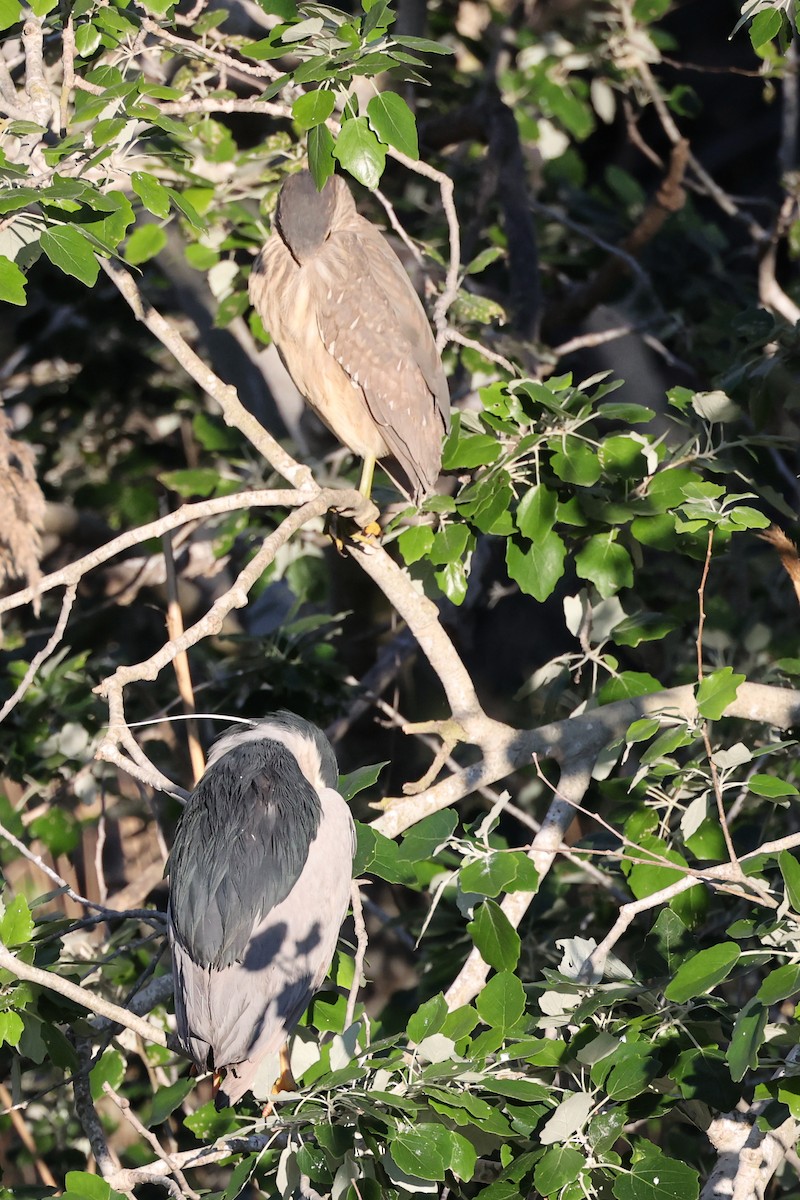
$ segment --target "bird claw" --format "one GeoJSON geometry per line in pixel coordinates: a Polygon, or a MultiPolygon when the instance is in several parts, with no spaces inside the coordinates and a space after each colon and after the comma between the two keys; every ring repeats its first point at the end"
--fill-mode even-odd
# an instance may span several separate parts
{"type": "Polygon", "coordinates": [[[383,530],[377,520],[378,509],[365,497],[362,505],[330,509],[325,526],[325,533],[330,537],[339,553],[344,555],[346,542],[354,542],[363,545],[376,545],[383,530]],[[356,525],[355,529],[347,528],[346,525],[356,525]]]}

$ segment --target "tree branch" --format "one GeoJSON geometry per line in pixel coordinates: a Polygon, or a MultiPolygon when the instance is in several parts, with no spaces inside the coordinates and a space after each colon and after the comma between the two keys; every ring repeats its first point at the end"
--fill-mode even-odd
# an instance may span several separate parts
{"type": "Polygon", "coordinates": [[[165,1031],[127,1010],[52,972],[26,964],[0,943],[0,967],[7,970],[17,978],[40,985],[65,997],[81,1007],[108,1019],[115,1024],[128,1028],[145,1040],[172,1049],[177,1049],[165,1031]]]}

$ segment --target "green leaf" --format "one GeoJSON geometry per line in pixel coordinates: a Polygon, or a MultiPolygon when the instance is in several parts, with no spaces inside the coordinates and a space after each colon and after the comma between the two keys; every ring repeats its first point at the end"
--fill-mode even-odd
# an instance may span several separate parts
{"type": "Polygon", "coordinates": [[[60,226],[46,229],[42,234],[40,241],[41,248],[53,265],[57,267],[65,273],[76,278],[89,287],[96,283],[100,268],[94,252],[88,240],[73,226],[60,226]]]}
{"type": "Polygon", "coordinates": [[[355,179],[369,189],[377,187],[384,170],[386,154],[385,148],[370,128],[365,116],[346,120],[337,138],[333,152],[334,156],[355,179]]]}
{"type": "Polygon", "coordinates": [[[100,1059],[92,1068],[89,1074],[92,1099],[96,1101],[103,1095],[103,1084],[107,1082],[115,1091],[119,1088],[125,1076],[126,1064],[122,1055],[118,1050],[110,1049],[105,1051],[100,1059]]]}
{"type": "Polygon", "coordinates": [[[699,952],[683,963],[665,989],[666,998],[677,1003],[683,1003],[698,996],[706,995],[712,991],[714,987],[727,977],[740,958],[742,952],[734,942],[724,942],[699,952]]]}
{"type": "Polygon", "coordinates": [[[632,892],[637,899],[641,899],[671,885],[684,876],[687,864],[684,858],[678,851],[668,848],[661,838],[650,835],[646,835],[640,839],[638,847],[631,847],[628,853],[632,857],[639,860],[630,866],[624,858],[623,865],[629,869],[628,882],[632,892]],[[655,856],[651,865],[646,861],[651,855],[655,856]],[[665,863],[676,863],[676,870],[665,863]]]}
{"type": "Polygon", "coordinates": [[[726,1055],[732,1078],[737,1082],[741,1081],[749,1069],[758,1067],[758,1051],[761,1045],[768,1018],[768,1009],[757,998],[752,998],[746,1004],[737,1017],[726,1055]]]}
{"type": "Polygon", "coordinates": [[[438,531],[434,536],[429,556],[431,562],[435,565],[444,565],[461,560],[466,549],[470,536],[467,526],[463,524],[451,523],[438,531]]]}
{"type": "Polygon", "coordinates": [[[7,947],[23,945],[29,942],[33,932],[34,926],[29,907],[23,895],[18,894],[5,905],[5,910],[0,921],[0,942],[7,947]]]}
{"type": "Polygon", "coordinates": [[[526,548],[509,539],[506,546],[506,562],[509,575],[519,586],[523,592],[542,602],[550,596],[556,584],[563,574],[566,549],[562,539],[552,531],[526,548]]]}
{"type": "Polygon", "coordinates": [[[334,140],[326,125],[322,124],[310,128],[307,140],[309,168],[312,174],[317,189],[321,190],[328,178],[334,174],[335,167],[334,156],[334,140]]]}
{"type": "Polygon", "coordinates": [[[603,685],[598,694],[598,702],[602,705],[625,699],[630,699],[640,696],[657,693],[663,689],[663,685],[651,675],[646,673],[630,671],[625,671],[603,685]]]}
{"type": "Polygon", "coordinates": [[[771,970],[763,981],[756,995],[756,999],[762,1004],[768,1007],[796,994],[800,989],[800,964],[787,964],[771,970]]]}
{"type": "Polygon", "coordinates": [[[434,856],[440,847],[450,839],[458,822],[457,814],[450,809],[444,809],[429,815],[412,827],[404,836],[398,850],[399,858],[414,863],[423,861],[434,856]]]}
{"type": "Polygon", "coordinates": [[[465,598],[467,590],[467,578],[463,562],[457,561],[448,564],[435,572],[435,578],[438,585],[450,601],[456,605],[460,605],[465,598]]]}
{"type": "Polygon", "coordinates": [[[557,495],[541,484],[530,488],[521,499],[515,517],[517,526],[523,535],[534,542],[550,533],[555,523],[557,508],[557,495]]]}
{"type": "Polygon", "coordinates": [[[647,472],[647,463],[641,442],[632,437],[624,435],[606,437],[599,447],[599,462],[605,472],[617,478],[630,480],[642,478],[647,472]]]}
{"type": "Polygon", "coordinates": [[[13,1046],[18,1045],[24,1029],[23,1021],[19,1014],[11,1008],[4,1011],[0,1011],[0,1046],[4,1043],[13,1046]]]}
{"type": "Polygon", "coordinates": [[[769,42],[779,34],[783,24],[783,16],[780,10],[774,8],[770,8],[761,11],[756,14],[750,26],[749,33],[754,50],[758,50],[769,42]]]}
{"type": "Polygon", "coordinates": [[[20,3],[16,0],[0,0],[0,30],[7,28],[21,20],[22,11],[20,3]]]}
{"type": "Polygon", "coordinates": [[[626,742],[633,744],[648,740],[660,730],[660,722],[658,718],[642,718],[633,722],[628,728],[626,735],[626,742]]]}
{"type": "Polygon", "coordinates": [[[315,89],[297,98],[292,107],[292,116],[301,129],[307,130],[325,123],[332,113],[335,106],[335,97],[331,91],[323,89],[315,89]]]}
{"type": "Polygon", "coordinates": [[[192,432],[203,449],[214,452],[219,451],[226,453],[230,453],[237,450],[240,445],[240,436],[236,431],[225,426],[219,421],[213,419],[202,411],[196,413],[192,421],[192,432]]]}
{"type": "Polygon", "coordinates": [[[367,118],[372,129],[382,141],[414,160],[419,158],[418,142],[415,118],[405,101],[400,95],[391,91],[383,91],[371,99],[367,106],[367,118]]]}
{"type": "Polygon", "coordinates": [[[721,718],[726,708],[735,700],[738,688],[746,679],[746,675],[734,674],[732,667],[724,667],[714,672],[702,680],[697,690],[697,704],[700,715],[706,719],[715,720],[721,718]]]}
{"type": "Polygon", "coordinates": [[[564,481],[582,486],[591,486],[598,481],[602,472],[597,455],[589,446],[575,437],[569,436],[560,442],[550,443],[554,451],[550,460],[551,467],[557,476],[564,481]]]}
{"type": "Polygon", "coordinates": [[[538,890],[539,882],[539,874],[532,860],[522,851],[513,851],[506,855],[513,863],[515,868],[515,878],[506,885],[506,890],[510,892],[519,891],[528,891],[534,893],[538,890]]]}
{"type": "Polygon", "coordinates": [[[53,855],[73,853],[81,841],[80,826],[73,815],[58,808],[52,808],[30,823],[30,831],[33,836],[42,840],[53,855]]]}
{"type": "Polygon", "coordinates": [[[343,799],[348,802],[361,792],[374,785],[384,767],[388,765],[388,760],[378,763],[364,766],[346,775],[340,776],[338,790],[343,799]]]}
{"type": "Polygon", "coordinates": [[[393,38],[397,43],[410,49],[425,53],[431,53],[437,55],[452,55],[454,52],[450,46],[421,37],[406,35],[396,36],[393,38]]]}
{"type": "Polygon", "coordinates": [[[70,1171],[66,1173],[65,1182],[66,1189],[73,1197],[82,1197],[86,1200],[108,1200],[111,1195],[111,1189],[109,1183],[100,1176],[81,1171],[70,1171]]]}
{"type": "MultiPolygon", "coordinates": [[[[444,1181],[446,1171],[449,1165],[450,1152],[449,1145],[443,1147],[438,1132],[435,1137],[430,1136],[430,1125],[425,1128],[410,1129],[404,1133],[399,1135],[390,1143],[389,1152],[396,1165],[410,1176],[429,1180],[444,1181]]],[[[440,1126],[435,1126],[437,1131],[444,1128],[440,1126]]]]}
{"type": "Polygon", "coordinates": [[[629,424],[636,424],[647,423],[652,420],[655,414],[653,410],[639,404],[620,402],[612,402],[600,405],[598,412],[601,417],[608,420],[617,420],[629,424]]]}
{"type": "Polygon", "coordinates": [[[207,271],[220,260],[220,251],[196,242],[186,246],[184,253],[187,262],[194,270],[207,271]]]}
{"type": "MultiPolygon", "coordinates": [[[[632,1099],[647,1091],[652,1080],[662,1072],[662,1066],[651,1045],[643,1042],[622,1044],[611,1058],[613,1064],[605,1080],[605,1089],[609,1098],[622,1102],[632,1099]]],[[[609,1061],[608,1057],[599,1064],[600,1077],[605,1076],[609,1061]]]]}
{"type": "Polygon", "coordinates": [[[162,227],[149,223],[136,228],[128,238],[124,254],[125,260],[132,265],[139,265],[153,258],[167,245],[167,235],[162,227]]]}
{"type": "Polygon", "coordinates": [[[426,1037],[439,1033],[448,1015],[447,1004],[443,995],[439,993],[421,1005],[417,1011],[408,1021],[406,1032],[410,1041],[418,1045],[426,1037]]]}
{"type": "Polygon", "coordinates": [[[476,1006],[482,1021],[487,1025],[504,1033],[518,1022],[525,1009],[525,994],[522,984],[518,978],[509,972],[505,971],[496,975],[484,986],[477,999],[476,1006]]]}
{"type": "Polygon", "coordinates": [[[27,280],[25,275],[16,264],[4,256],[0,254],[0,300],[23,307],[26,303],[25,289],[27,280]]]}
{"type": "Polygon", "coordinates": [[[498,971],[513,972],[519,959],[521,944],[520,937],[500,907],[492,899],[487,899],[477,908],[474,918],[467,926],[467,930],[485,962],[498,971]]]}
{"type": "Polygon", "coordinates": [[[470,434],[462,432],[460,426],[460,414],[456,413],[453,420],[453,427],[443,450],[442,469],[447,470],[470,468],[495,462],[501,452],[501,447],[496,438],[486,434],[470,434]]]}
{"type": "Polygon", "coordinates": [[[696,1200],[699,1195],[699,1180],[697,1171],[686,1164],[663,1155],[659,1149],[651,1144],[647,1144],[646,1150],[635,1150],[630,1172],[617,1173],[611,1190],[616,1200],[696,1200]]]}
{"type": "Polygon", "coordinates": [[[463,867],[459,873],[459,882],[463,892],[493,897],[506,890],[515,877],[516,869],[508,854],[500,852],[490,852],[489,854],[463,867]]]}
{"type": "Polygon", "coordinates": [[[236,1200],[243,1194],[247,1195],[250,1190],[247,1186],[261,1160],[261,1154],[250,1154],[243,1157],[236,1165],[230,1175],[225,1190],[222,1194],[223,1200],[236,1200]]]}
{"type": "Polygon", "coordinates": [[[442,1125],[424,1122],[399,1134],[390,1142],[389,1152],[397,1167],[413,1177],[442,1182],[448,1169],[464,1180],[470,1180],[475,1169],[476,1151],[463,1136],[442,1125]]]}
{"type": "Polygon", "coordinates": [[[410,565],[426,556],[430,551],[433,544],[434,536],[433,529],[428,525],[418,525],[405,530],[398,536],[398,546],[406,564],[410,565]]]}
{"type": "Polygon", "coordinates": [[[614,532],[599,534],[589,539],[575,558],[575,569],[580,578],[586,579],[594,584],[602,598],[607,599],[624,587],[630,587],[633,583],[633,567],[630,557],[625,549],[614,540],[614,532]]]}
{"type": "Polygon", "coordinates": [[[800,914],[800,862],[788,851],[784,851],[778,857],[778,863],[785,885],[787,897],[794,911],[800,914]]]}
{"type": "Polygon", "coordinates": [[[208,497],[215,491],[220,482],[220,472],[213,468],[193,468],[181,470],[162,472],[158,477],[159,481],[166,487],[176,492],[185,499],[195,496],[208,497]]]}
{"type": "Polygon", "coordinates": [[[774,776],[766,774],[755,774],[748,781],[748,790],[754,794],[764,797],[771,798],[794,797],[800,794],[795,786],[774,776]]]}
{"type": "Polygon", "coordinates": [[[556,1195],[568,1184],[577,1179],[586,1164],[586,1158],[579,1150],[568,1146],[554,1146],[547,1150],[536,1166],[533,1179],[535,1188],[544,1197],[556,1195]]]}
{"type": "Polygon", "coordinates": [[[176,1109],[181,1105],[184,1099],[195,1086],[193,1078],[184,1078],[169,1086],[158,1089],[154,1094],[149,1118],[145,1123],[148,1129],[163,1122],[176,1109]]]}
{"type": "Polygon", "coordinates": [[[228,1108],[217,1111],[212,1100],[185,1117],[183,1124],[195,1134],[198,1139],[212,1141],[234,1131],[238,1127],[232,1109],[228,1108]]]}
{"type": "Polygon", "coordinates": [[[124,128],[127,123],[126,118],[112,118],[104,120],[99,120],[93,126],[91,132],[94,146],[99,148],[113,141],[124,128]]]}
{"type": "Polygon", "coordinates": [[[143,171],[134,171],[131,176],[131,184],[134,191],[139,197],[144,207],[154,215],[163,219],[169,216],[170,210],[170,198],[166,188],[162,185],[154,175],[143,171]]]}

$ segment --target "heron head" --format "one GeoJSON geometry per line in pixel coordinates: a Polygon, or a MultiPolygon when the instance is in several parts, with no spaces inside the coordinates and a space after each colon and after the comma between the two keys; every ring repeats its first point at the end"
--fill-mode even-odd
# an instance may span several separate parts
{"type": "Polygon", "coordinates": [[[250,743],[266,739],[282,743],[294,757],[301,772],[317,793],[323,788],[337,789],[338,781],[338,766],[335,753],[325,734],[314,724],[283,708],[254,723],[250,727],[238,726],[231,731],[227,731],[215,742],[208,755],[208,769],[232,750],[250,743]]]}
{"type": "Polygon", "coordinates": [[[289,177],[282,186],[278,198],[276,213],[276,223],[281,236],[298,264],[302,265],[324,242],[331,232],[336,202],[336,190],[335,177],[330,178],[319,193],[309,170],[303,170],[289,177]]]}

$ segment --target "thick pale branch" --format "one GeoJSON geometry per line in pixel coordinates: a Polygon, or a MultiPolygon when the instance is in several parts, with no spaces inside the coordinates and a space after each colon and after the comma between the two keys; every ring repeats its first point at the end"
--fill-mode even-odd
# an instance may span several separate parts
{"type": "Polygon", "coordinates": [[[189,649],[203,638],[219,632],[225,618],[232,610],[246,605],[250,590],[273,560],[276,552],[300,527],[315,517],[323,514],[335,503],[352,499],[355,504],[361,499],[361,495],[327,489],[320,492],[288,516],[279,527],[266,537],[259,551],[239,574],[230,589],[214,603],[206,614],[179,637],[168,642],[151,657],[137,664],[119,667],[113,675],[101,683],[95,690],[105,697],[113,687],[145,680],[154,681],[162,669],[171,662],[180,651],[189,649]]]}
{"type": "MultiPolygon", "coordinates": [[[[583,759],[592,764],[602,748],[624,735],[631,722],[641,717],[665,714],[696,722],[698,715],[693,684],[617,702],[529,731],[514,730],[497,722],[490,722],[490,741],[480,743],[484,753],[483,760],[450,777],[419,796],[398,799],[389,803],[385,812],[372,823],[385,836],[394,837],[432,813],[449,806],[479,787],[494,783],[533,761],[534,755],[562,762],[583,759]]],[[[800,691],[746,682],[739,687],[736,698],[723,715],[758,722],[786,730],[800,721],[800,691]]]]}
{"type": "Polygon", "coordinates": [[[28,587],[0,599],[0,614],[33,602],[44,593],[63,585],[70,586],[79,582],[87,573],[128,549],[144,541],[156,538],[191,521],[197,521],[250,507],[294,507],[302,505],[309,499],[309,493],[287,489],[262,489],[245,491],[186,505],[148,524],[121,534],[102,546],[65,567],[46,576],[33,587],[28,587]]]}
{"type": "MultiPolygon", "coordinates": [[[[401,569],[382,548],[352,542],[348,547],[352,557],[373,580],[407,623],[443,685],[454,719],[463,724],[470,740],[482,741],[491,736],[495,723],[485,717],[469,674],[441,623],[436,605],[417,589],[406,572],[401,569]]],[[[507,728],[497,725],[498,731],[507,728]]]]}

